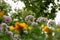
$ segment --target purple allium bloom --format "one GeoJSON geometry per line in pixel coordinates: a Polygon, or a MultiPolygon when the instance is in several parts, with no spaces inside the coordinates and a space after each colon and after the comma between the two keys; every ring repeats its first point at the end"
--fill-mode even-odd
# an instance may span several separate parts
{"type": "Polygon", "coordinates": [[[27,16],[26,16],[25,20],[28,21],[28,20],[33,21],[34,21],[35,18],[33,17],[35,16],[29,15],[27,16]]]}
{"type": "Polygon", "coordinates": [[[7,35],[11,37],[13,37],[13,32],[9,31],[7,31],[7,35]]]}
{"type": "Polygon", "coordinates": [[[1,26],[3,27],[7,27],[7,24],[6,23],[2,23],[1,26]]]}
{"type": "Polygon", "coordinates": [[[0,27],[2,31],[5,31],[3,30],[8,31],[8,25],[6,23],[2,23],[0,27]]]}
{"type": "Polygon", "coordinates": [[[7,26],[7,25],[8,24],[2,23],[0,25],[0,31],[1,33],[4,32],[4,31],[7,26]]]}
{"type": "Polygon", "coordinates": [[[29,15],[25,17],[25,21],[28,22],[33,22],[35,20],[34,16],[30,15],[29,15]]]}
{"type": "Polygon", "coordinates": [[[8,23],[10,23],[12,20],[10,16],[8,16],[4,15],[3,18],[3,22],[8,23]]]}
{"type": "Polygon", "coordinates": [[[55,20],[50,19],[50,21],[49,19],[47,24],[49,27],[56,26],[55,20]]]}
{"type": "Polygon", "coordinates": [[[35,21],[38,22],[43,22],[47,24],[48,20],[48,19],[44,17],[40,17],[35,21]]]}

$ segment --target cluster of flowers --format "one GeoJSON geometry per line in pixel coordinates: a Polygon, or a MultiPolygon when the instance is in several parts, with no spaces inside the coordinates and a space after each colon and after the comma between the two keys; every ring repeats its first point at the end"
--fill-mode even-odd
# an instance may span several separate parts
{"type": "Polygon", "coordinates": [[[25,22],[20,22],[18,21],[13,24],[15,25],[10,25],[9,27],[9,23],[13,22],[12,21],[12,18],[10,16],[6,16],[5,13],[5,11],[3,10],[1,11],[0,12],[0,31],[1,35],[3,32],[8,33],[6,34],[10,36],[15,40],[19,39],[19,34],[22,34],[20,35],[24,34],[28,34],[28,32],[32,30],[34,27],[39,26],[40,26],[41,29],[42,27],[42,31],[46,33],[48,35],[52,34],[52,31],[50,30],[60,31],[60,28],[57,28],[57,26],[54,20],[50,20],[52,19],[48,20],[48,19],[44,17],[40,17],[36,19],[34,16],[30,15],[26,16],[25,18],[25,22]],[[16,34],[15,35],[15,33],[16,33],[16,34]]]}
{"type": "MultiPolygon", "coordinates": [[[[9,27],[10,31],[14,32],[14,39],[12,40],[19,40],[22,39],[18,37],[21,37],[19,35],[27,34],[29,33],[27,32],[32,30],[32,27],[27,25],[26,23],[22,22],[16,22],[14,26],[11,26],[9,27]],[[16,34],[18,35],[15,35],[16,34]]],[[[10,33],[10,35],[11,35],[11,34],[10,33]]],[[[12,34],[12,36],[13,36],[13,35],[12,34]]]]}
{"type": "Polygon", "coordinates": [[[40,26],[42,27],[42,29],[44,32],[46,32],[50,34],[51,30],[60,31],[60,28],[57,28],[57,24],[56,23],[55,20],[49,19],[49,20],[46,18],[45,17],[40,17],[36,19],[36,18],[34,18],[34,16],[31,15],[26,16],[25,20],[27,23],[31,23],[32,26],[35,26],[39,24],[40,26]],[[40,22],[41,24],[39,24],[40,22]],[[42,25],[42,26],[41,26],[42,25]]]}
{"type": "Polygon", "coordinates": [[[26,33],[27,35],[28,31],[28,30],[32,30],[32,27],[27,25],[27,24],[23,22],[24,23],[20,22],[16,22],[14,26],[10,26],[9,28],[11,31],[15,31],[17,33],[23,33],[21,34],[26,33]]]}
{"type": "MultiPolygon", "coordinates": [[[[2,10],[0,12],[0,31],[1,33],[3,29],[4,30],[5,27],[7,29],[8,27],[7,23],[10,23],[12,20],[10,16],[3,15],[6,13],[4,12],[6,11],[2,10]]],[[[7,30],[6,30],[6,31],[7,31],[7,30]]]]}
{"type": "Polygon", "coordinates": [[[17,35],[20,34],[24,34],[22,33],[28,34],[28,29],[29,31],[32,30],[32,27],[27,25],[26,23],[22,22],[16,22],[14,26],[12,25],[13,26],[8,25],[12,22],[12,18],[9,16],[5,15],[5,11],[3,10],[1,10],[0,13],[0,34],[1,36],[4,32],[5,33],[9,36],[13,38],[13,40],[15,40],[19,38],[19,36],[17,35]],[[19,33],[17,34],[14,33],[19,33]]]}
{"type": "MultiPolygon", "coordinates": [[[[9,24],[12,22],[12,18],[9,16],[5,15],[5,11],[4,10],[0,10],[0,36],[4,34],[7,34],[8,36],[13,38],[13,40],[17,37],[17,35],[16,33],[13,37],[13,32],[11,32],[9,28],[9,24]]],[[[3,40],[4,39],[5,40],[4,38],[2,39],[1,40],[3,40]]]]}

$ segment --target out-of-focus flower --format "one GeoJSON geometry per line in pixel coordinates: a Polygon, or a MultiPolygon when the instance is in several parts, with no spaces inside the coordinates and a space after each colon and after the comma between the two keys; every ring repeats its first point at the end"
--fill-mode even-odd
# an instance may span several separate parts
{"type": "Polygon", "coordinates": [[[2,23],[1,26],[3,27],[7,27],[9,26],[5,23],[2,23]]]}
{"type": "Polygon", "coordinates": [[[3,10],[1,11],[0,12],[0,16],[3,16],[5,13],[5,11],[3,10]]]}
{"type": "Polygon", "coordinates": [[[47,24],[48,20],[48,19],[44,17],[40,17],[35,21],[38,22],[42,22],[47,24]]]}
{"type": "Polygon", "coordinates": [[[16,29],[12,26],[11,26],[8,28],[12,31],[16,29]]]}
{"type": "Polygon", "coordinates": [[[48,35],[52,33],[49,27],[43,24],[42,26],[42,30],[48,34],[48,35]]]}
{"type": "Polygon", "coordinates": [[[0,29],[3,33],[5,29],[6,32],[7,31],[9,30],[7,30],[8,26],[6,23],[2,23],[1,25],[0,23],[0,29]]]}
{"type": "Polygon", "coordinates": [[[15,28],[17,32],[20,31],[18,32],[23,31],[23,29],[27,29],[27,24],[26,23],[22,23],[16,22],[15,27],[15,28]]]}
{"type": "Polygon", "coordinates": [[[55,21],[50,19],[47,24],[49,27],[55,27],[56,25],[55,21]]]}
{"type": "Polygon", "coordinates": [[[20,28],[27,29],[27,25],[28,26],[26,23],[22,23],[16,22],[15,24],[15,28],[18,28],[16,29],[20,28]]]}
{"type": "Polygon", "coordinates": [[[35,20],[34,16],[30,15],[29,15],[25,17],[25,21],[28,23],[30,23],[34,21],[35,20]]]}
{"type": "Polygon", "coordinates": [[[3,22],[8,23],[10,23],[12,20],[10,16],[8,16],[4,15],[3,18],[3,22]]]}
{"type": "Polygon", "coordinates": [[[13,32],[9,31],[7,33],[8,36],[13,37],[13,32]]]}
{"type": "Polygon", "coordinates": [[[25,23],[16,22],[14,27],[12,26],[10,26],[10,30],[15,30],[16,33],[21,33],[19,32],[24,31],[24,29],[27,29],[28,25],[25,23]]]}
{"type": "Polygon", "coordinates": [[[2,28],[7,29],[8,27],[9,26],[5,23],[1,23],[1,27],[4,27],[2,28]]]}
{"type": "Polygon", "coordinates": [[[25,23],[20,23],[20,26],[24,28],[22,29],[27,29],[27,26],[29,26],[25,23]]]}

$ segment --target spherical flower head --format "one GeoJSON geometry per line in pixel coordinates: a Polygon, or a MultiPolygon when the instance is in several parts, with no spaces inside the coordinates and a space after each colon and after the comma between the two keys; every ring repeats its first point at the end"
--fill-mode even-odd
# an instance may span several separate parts
{"type": "Polygon", "coordinates": [[[6,23],[2,23],[1,25],[0,23],[0,29],[3,33],[5,29],[5,32],[8,26],[6,23]]]}
{"type": "Polygon", "coordinates": [[[55,27],[56,25],[56,24],[54,20],[50,19],[50,21],[49,19],[47,25],[50,27],[55,27]]]}
{"type": "Polygon", "coordinates": [[[8,36],[13,37],[13,32],[9,31],[7,33],[8,36]]]}
{"type": "Polygon", "coordinates": [[[8,23],[10,23],[12,20],[10,16],[8,16],[4,15],[3,18],[3,22],[8,23]]]}
{"type": "Polygon", "coordinates": [[[35,20],[34,16],[30,15],[29,15],[25,17],[25,21],[28,23],[30,23],[34,21],[35,20]]]}
{"type": "Polygon", "coordinates": [[[48,19],[44,17],[40,17],[35,21],[41,23],[42,22],[47,24],[48,20],[48,19]]]}
{"type": "Polygon", "coordinates": [[[3,27],[7,27],[9,26],[5,23],[2,23],[1,26],[3,27]]]}

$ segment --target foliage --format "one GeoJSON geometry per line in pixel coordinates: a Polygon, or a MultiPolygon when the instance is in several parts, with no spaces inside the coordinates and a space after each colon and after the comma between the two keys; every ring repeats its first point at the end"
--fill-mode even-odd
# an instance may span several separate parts
{"type": "Polygon", "coordinates": [[[42,0],[30,0],[28,1],[28,0],[21,0],[24,1],[24,3],[26,3],[26,9],[22,9],[21,11],[19,8],[18,10],[15,10],[15,13],[12,13],[12,14],[8,15],[9,12],[11,11],[7,11],[11,9],[9,5],[5,4],[5,1],[3,1],[0,3],[1,4],[1,7],[0,8],[1,10],[0,10],[0,40],[60,40],[60,24],[57,25],[54,20],[52,20],[52,19],[54,19],[55,15],[54,14],[55,14],[55,7],[56,5],[55,5],[54,0],[49,0],[50,1],[46,0],[43,3],[42,0]],[[51,13],[48,12],[48,11],[46,12],[47,13],[47,15],[44,14],[45,13],[44,10],[46,11],[47,10],[47,8],[50,8],[48,6],[50,3],[53,3],[54,6],[52,6],[53,7],[51,11],[51,13]],[[51,20],[48,19],[52,18],[51,20]],[[47,17],[48,14],[49,16],[47,17]],[[40,15],[38,15],[40,13],[40,15]],[[33,2],[35,2],[33,3],[33,2]],[[2,4],[2,3],[4,3],[2,4]],[[35,4],[35,3],[37,3],[35,4]],[[30,4],[32,4],[30,5],[30,4]],[[4,7],[4,6],[6,6],[4,7]],[[30,8],[30,7],[32,7],[30,8]],[[6,9],[4,10],[4,9],[6,9]],[[50,14],[52,14],[50,15],[50,14]],[[43,15],[45,15],[43,16],[43,15]],[[32,5],[32,6],[31,6],[32,5]],[[6,14],[5,13],[6,13],[6,14]],[[49,14],[48,13],[49,13],[49,14]],[[54,13],[54,14],[53,14],[54,13]]]}
{"type": "Polygon", "coordinates": [[[5,15],[9,15],[8,14],[11,10],[11,6],[8,4],[3,0],[2,1],[1,3],[0,1],[0,10],[4,10],[5,11],[5,15]]]}
{"type": "Polygon", "coordinates": [[[49,19],[54,19],[56,15],[56,13],[55,15],[57,6],[55,3],[55,0],[20,0],[23,1],[26,7],[24,8],[30,10],[34,12],[37,19],[40,15],[41,16],[45,17],[49,19]],[[47,10],[50,8],[52,8],[51,10],[47,10]],[[49,6],[51,4],[53,5],[50,7],[49,6]],[[49,11],[50,11],[50,12],[49,13],[49,11]]]}

